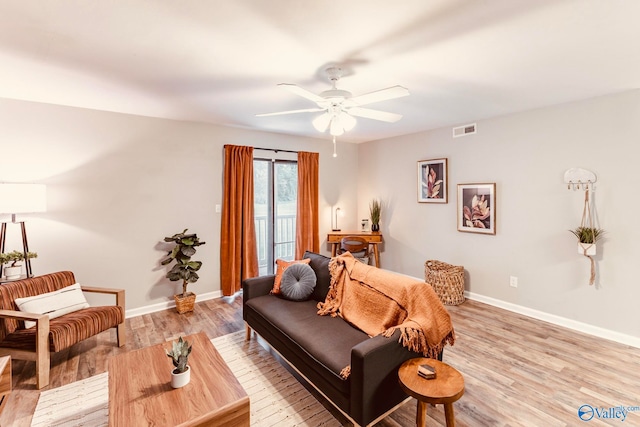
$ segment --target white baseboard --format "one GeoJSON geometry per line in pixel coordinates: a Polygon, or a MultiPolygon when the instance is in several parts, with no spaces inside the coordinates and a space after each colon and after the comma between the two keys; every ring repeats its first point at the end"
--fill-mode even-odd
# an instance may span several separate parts
{"type": "MultiPolygon", "coordinates": [[[[640,338],[599,327],[548,313],[471,292],[465,290],[464,294],[469,299],[480,302],[540,320],[598,337],[606,339],[634,347],[640,348],[640,338]]],[[[126,318],[135,317],[175,307],[175,301],[172,299],[164,302],[128,310],[126,310],[126,318]]],[[[222,297],[221,291],[216,291],[197,295],[197,301],[203,301],[222,297]]]]}
{"type": "Polygon", "coordinates": [[[465,291],[465,296],[470,299],[530,317],[591,335],[634,347],[640,348],[640,338],[606,329],[570,319],[519,305],[503,301],[471,292],[465,291]]]}
{"type": "MultiPolygon", "coordinates": [[[[125,315],[126,318],[130,318],[152,313],[175,307],[176,306],[175,301],[172,299],[167,301],[151,305],[141,307],[133,309],[126,310],[125,315]]],[[[221,291],[216,291],[202,294],[197,294],[196,301],[198,302],[218,298],[222,296],[221,291]]]]}

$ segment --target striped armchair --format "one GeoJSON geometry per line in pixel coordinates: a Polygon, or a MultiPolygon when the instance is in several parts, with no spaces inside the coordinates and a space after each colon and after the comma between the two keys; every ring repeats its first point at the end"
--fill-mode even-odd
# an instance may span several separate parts
{"type": "Polygon", "coordinates": [[[89,307],[51,319],[45,314],[36,314],[18,311],[14,299],[34,296],[55,291],[77,283],[71,271],[64,271],[7,283],[0,285],[0,356],[8,355],[15,359],[36,361],[37,388],[41,389],[49,384],[50,353],[58,352],[94,335],[111,328],[117,328],[117,343],[121,348],[125,343],[125,292],[121,289],[111,289],[81,286],[82,291],[115,295],[116,304],[111,306],[89,307]],[[25,328],[25,321],[35,321],[36,327],[25,328]]]}

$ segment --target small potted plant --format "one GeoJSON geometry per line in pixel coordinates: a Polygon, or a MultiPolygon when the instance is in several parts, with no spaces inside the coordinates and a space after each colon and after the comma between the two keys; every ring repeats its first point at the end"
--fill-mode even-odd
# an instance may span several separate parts
{"type": "Polygon", "coordinates": [[[188,384],[190,380],[190,367],[188,364],[188,358],[192,350],[192,345],[187,341],[179,337],[179,340],[172,343],[172,347],[170,351],[166,351],[167,356],[172,359],[172,362],[175,368],[171,371],[171,386],[174,388],[179,388],[188,384]]]}
{"type": "MultiPolygon", "coordinates": [[[[17,262],[25,260],[25,253],[14,250],[14,251],[8,253],[4,253],[0,254],[0,263],[4,265],[10,263],[10,266],[4,267],[5,279],[11,280],[19,278],[22,274],[22,265],[17,262]]],[[[26,252],[26,259],[31,259],[37,257],[37,253],[33,252],[26,252]]]]}
{"type": "Polygon", "coordinates": [[[381,202],[377,199],[373,199],[370,203],[369,207],[370,209],[370,216],[372,225],[371,226],[371,231],[376,232],[380,231],[379,221],[380,223],[381,207],[381,202]]]}
{"type": "Polygon", "coordinates": [[[596,246],[595,244],[600,236],[604,233],[604,230],[598,228],[592,227],[579,226],[579,227],[569,231],[573,234],[578,238],[578,253],[582,255],[592,256],[596,254],[596,246]]]}
{"type": "Polygon", "coordinates": [[[206,243],[200,241],[196,233],[187,234],[188,228],[181,233],[174,234],[173,236],[164,238],[164,242],[175,242],[174,248],[168,252],[168,257],[161,262],[162,265],[166,265],[174,261],[177,262],[165,276],[171,281],[177,281],[182,280],[183,293],[174,295],[177,310],[180,314],[193,311],[196,295],[191,292],[187,292],[187,284],[194,283],[199,279],[197,272],[202,266],[202,261],[192,261],[191,258],[196,252],[197,247],[206,243]]]}

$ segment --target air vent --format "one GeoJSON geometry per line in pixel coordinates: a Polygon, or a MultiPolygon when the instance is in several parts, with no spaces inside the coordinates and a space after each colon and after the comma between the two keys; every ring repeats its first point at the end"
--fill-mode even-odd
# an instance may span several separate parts
{"type": "Polygon", "coordinates": [[[455,138],[464,136],[477,133],[476,132],[476,123],[472,123],[472,124],[465,125],[453,128],[453,137],[455,138]]]}

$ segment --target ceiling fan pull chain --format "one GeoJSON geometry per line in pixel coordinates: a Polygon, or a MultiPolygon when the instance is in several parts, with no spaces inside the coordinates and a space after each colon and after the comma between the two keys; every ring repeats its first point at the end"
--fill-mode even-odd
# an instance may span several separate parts
{"type": "Polygon", "coordinates": [[[336,146],[336,138],[337,137],[333,136],[333,156],[334,158],[337,157],[336,146]]]}

